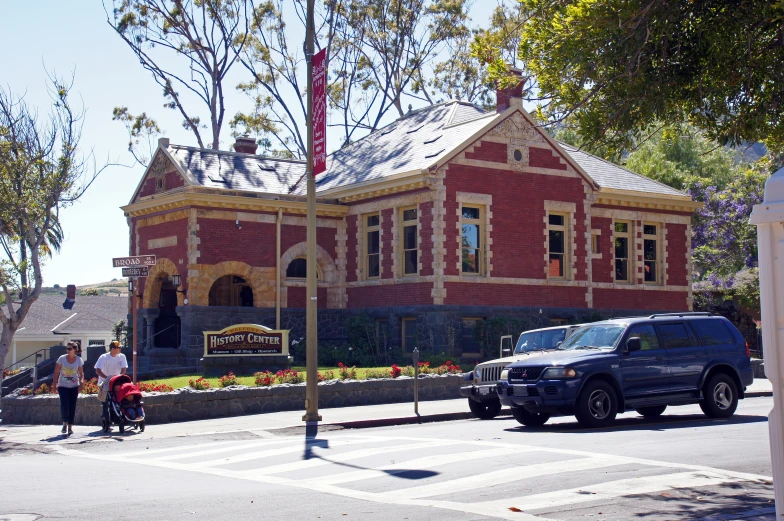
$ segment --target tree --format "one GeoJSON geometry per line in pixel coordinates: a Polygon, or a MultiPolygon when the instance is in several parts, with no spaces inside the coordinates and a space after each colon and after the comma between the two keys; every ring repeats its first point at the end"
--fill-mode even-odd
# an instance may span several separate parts
{"type": "Polygon", "coordinates": [[[45,121],[39,120],[37,113],[21,98],[8,91],[0,90],[0,289],[2,293],[4,309],[0,310],[0,360],[4,360],[15,335],[43,288],[41,267],[46,257],[59,247],[63,234],[59,219],[60,211],[77,201],[94,180],[107,165],[90,173],[90,156],[84,157],[79,150],[83,117],[83,111],[74,111],[68,99],[72,84],[50,77],[52,104],[51,112],[45,121]]]}
{"type": "MultiPolygon", "coordinates": [[[[379,127],[390,110],[401,117],[408,109],[406,101],[433,104],[439,94],[457,95],[462,99],[481,100],[484,78],[475,59],[473,63],[467,53],[467,0],[326,0],[317,10],[317,50],[325,49],[329,74],[327,88],[330,113],[329,126],[341,128],[343,146],[354,141],[379,127]],[[455,68],[453,57],[438,63],[437,58],[447,48],[463,53],[465,61],[455,68]]],[[[242,62],[253,79],[238,86],[253,102],[252,110],[238,113],[231,122],[236,134],[246,132],[257,136],[262,147],[272,154],[287,157],[304,158],[306,121],[304,70],[305,61],[296,44],[291,44],[292,31],[287,22],[293,20],[304,26],[304,0],[273,0],[256,6],[242,62]],[[284,17],[284,5],[292,7],[286,13],[294,12],[295,16],[284,17]]]]}
{"type": "MultiPolygon", "coordinates": [[[[784,143],[784,34],[781,21],[784,16],[784,1],[740,0],[733,3],[702,0],[522,0],[529,14],[521,33],[520,57],[537,82],[535,93],[540,102],[539,115],[543,121],[557,122],[573,116],[587,142],[602,142],[616,153],[628,149],[644,135],[652,122],[688,120],[720,144],[738,145],[747,142],[765,141],[769,148],[780,149],[784,143]]],[[[493,40],[486,38],[476,42],[475,51],[478,56],[493,55],[493,40]]]]}
{"type": "Polygon", "coordinates": [[[748,221],[754,205],[762,202],[764,191],[764,185],[768,175],[757,168],[747,167],[723,189],[696,183],[690,190],[692,197],[696,200],[704,203],[704,207],[698,210],[694,215],[692,245],[694,254],[693,261],[698,278],[709,276],[727,280],[740,270],[757,266],[758,259],[756,226],[750,225],[748,221]]]}
{"type": "MultiPolygon", "coordinates": [[[[246,0],[113,0],[113,8],[110,14],[104,3],[108,23],[133,51],[143,67],[151,73],[154,80],[162,89],[166,103],[164,107],[178,111],[183,118],[183,127],[191,131],[202,149],[206,144],[213,149],[218,149],[226,110],[225,104],[224,83],[230,70],[237,62],[243,50],[249,22],[246,0]],[[201,138],[203,130],[207,131],[208,139],[201,138]],[[203,120],[202,115],[206,112],[209,116],[203,120]]],[[[157,124],[143,113],[139,116],[129,115],[127,107],[116,107],[113,119],[124,122],[129,129],[132,150],[137,139],[157,130],[157,124]]]]}

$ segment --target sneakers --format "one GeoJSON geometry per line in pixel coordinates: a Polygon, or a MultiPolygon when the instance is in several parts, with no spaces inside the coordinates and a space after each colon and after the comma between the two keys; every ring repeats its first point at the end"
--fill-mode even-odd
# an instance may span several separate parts
{"type": "Polygon", "coordinates": [[[65,429],[67,429],[66,425],[63,425],[61,430],[61,434],[66,434],[67,430],[65,429]]]}
{"type": "Polygon", "coordinates": [[[71,435],[73,435],[73,431],[72,428],[69,427],[67,430],[67,434],[70,436],[71,435]]]}

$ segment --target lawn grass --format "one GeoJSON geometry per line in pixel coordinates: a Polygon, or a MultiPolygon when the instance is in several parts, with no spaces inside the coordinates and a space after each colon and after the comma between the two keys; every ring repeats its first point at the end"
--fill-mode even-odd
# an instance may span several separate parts
{"type": "MultiPolygon", "coordinates": [[[[144,380],[145,383],[160,384],[166,384],[171,386],[175,389],[189,386],[189,380],[196,379],[202,376],[201,374],[191,374],[165,378],[160,378],[149,380],[144,380]]],[[[382,367],[368,368],[357,368],[357,379],[364,379],[368,370],[379,370],[388,372],[390,368],[387,366],[382,367]]],[[[255,386],[255,378],[252,376],[237,376],[241,385],[251,386],[255,386]]],[[[338,367],[319,367],[318,369],[322,374],[326,371],[333,371],[335,377],[339,378],[338,367]]],[[[220,377],[204,377],[209,382],[211,387],[220,387],[219,381],[220,377]]],[[[306,368],[295,366],[293,370],[305,375],[306,368]]]]}

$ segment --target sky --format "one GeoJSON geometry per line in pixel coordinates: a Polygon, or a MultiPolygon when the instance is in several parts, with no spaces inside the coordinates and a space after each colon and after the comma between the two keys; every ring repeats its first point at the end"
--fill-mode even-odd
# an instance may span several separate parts
{"type": "MultiPolygon", "coordinates": [[[[0,19],[0,47],[5,50],[0,56],[0,86],[18,95],[24,95],[27,103],[45,117],[51,103],[47,90],[47,71],[61,77],[73,77],[72,102],[86,111],[81,143],[84,153],[91,153],[97,168],[111,162],[126,166],[108,166],[77,203],[60,213],[65,236],[61,250],[43,268],[44,286],[75,284],[79,286],[121,278],[120,268],[112,268],[111,258],[129,254],[128,224],[120,207],[128,203],[144,172],[127,150],[128,138],[124,125],[111,120],[113,107],[128,106],[132,115],[144,111],[156,119],[171,143],[196,146],[195,137],[180,126],[181,118],[173,111],[162,108],[163,100],[160,89],[138,62],[131,51],[108,24],[102,2],[94,0],[4,2],[0,19]]],[[[484,24],[496,2],[480,0],[473,5],[472,17],[476,23],[484,24]]],[[[231,92],[227,97],[227,120],[237,111],[250,108],[243,94],[231,92]]],[[[228,150],[233,141],[228,124],[223,127],[221,149],[228,150]]],[[[328,134],[328,150],[332,151],[339,141],[328,134]]],[[[236,84],[238,78],[230,78],[229,86],[236,84]]]]}

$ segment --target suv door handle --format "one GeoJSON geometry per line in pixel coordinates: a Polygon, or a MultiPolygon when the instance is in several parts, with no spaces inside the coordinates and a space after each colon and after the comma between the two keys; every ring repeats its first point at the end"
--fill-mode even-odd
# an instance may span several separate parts
{"type": "Polygon", "coordinates": [[[663,356],[659,355],[655,357],[657,361],[661,361],[665,358],[663,356]]]}

